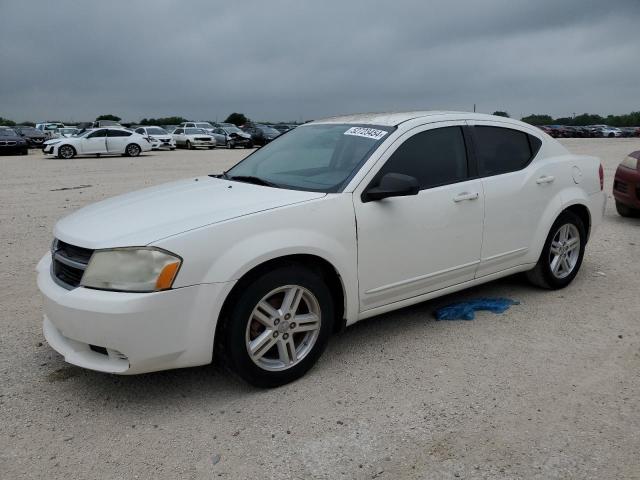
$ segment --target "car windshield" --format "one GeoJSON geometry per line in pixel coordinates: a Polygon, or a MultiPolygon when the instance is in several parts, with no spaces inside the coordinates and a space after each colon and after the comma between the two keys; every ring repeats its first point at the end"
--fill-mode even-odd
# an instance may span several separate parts
{"type": "Polygon", "coordinates": [[[201,123],[196,123],[196,127],[200,128],[211,129],[214,127],[209,123],[207,122],[203,122],[201,123]]]}
{"type": "Polygon", "coordinates": [[[223,127],[223,129],[227,134],[236,133],[244,133],[239,128],[235,127],[223,127]]]}
{"type": "Polygon", "coordinates": [[[153,127],[151,128],[147,128],[147,134],[152,135],[166,135],[167,133],[164,129],[157,127],[153,127]]]}
{"type": "Polygon", "coordinates": [[[187,135],[200,134],[206,134],[207,132],[200,128],[187,128],[186,127],[185,132],[187,135]]]}
{"type": "Polygon", "coordinates": [[[20,131],[23,133],[28,134],[41,134],[41,132],[32,127],[20,127],[20,131]]]}
{"type": "Polygon", "coordinates": [[[7,128],[0,128],[0,136],[17,136],[17,134],[13,129],[7,128]]]}
{"type": "Polygon", "coordinates": [[[256,151],[227,172],[224,178],[243,177],[256,177],[266,183],[271,183],[283,188],[330,193],[341,191],[358,169],[384,140],[394,128],[370,125],[334,124],[314,124],[298,128],[277,139],[256,151]]]}

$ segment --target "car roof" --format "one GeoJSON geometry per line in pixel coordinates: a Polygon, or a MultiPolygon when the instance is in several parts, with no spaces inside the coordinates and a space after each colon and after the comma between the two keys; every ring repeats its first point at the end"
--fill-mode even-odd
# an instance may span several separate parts
{"type": "Polygon", "coordinates": [[[343,123],[350,124],[363,124],[385,126],[397,126],[410,120],[419,119],[423,118],[427,121],[433,122],[435,121],[451,119],[446,117],[459,116],[469,120],[495,120],[508,123],[521,124],[521,122],[506,117],[496,116],[485,114],[455,111],[409,111],[407,112],[393,112],[365,113],[348,115],[331,117],[324,119],[309,122],[309,124],[343,123]]]}

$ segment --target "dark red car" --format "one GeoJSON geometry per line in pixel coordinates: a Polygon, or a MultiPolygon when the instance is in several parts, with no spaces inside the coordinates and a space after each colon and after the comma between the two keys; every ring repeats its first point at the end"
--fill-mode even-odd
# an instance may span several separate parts
{"type": "Polygon", "coordinates": [[[622,162],[618,166],[614,179],[613,193],[618,213],[623,217],[640,215],[640,151],[634,151],[622,162]]]}

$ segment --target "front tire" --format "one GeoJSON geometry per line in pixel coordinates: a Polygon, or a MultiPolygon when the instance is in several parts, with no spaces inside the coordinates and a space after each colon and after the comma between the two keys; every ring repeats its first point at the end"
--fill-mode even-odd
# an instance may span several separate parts
{"type": "Polygon", "coordinates": [[[266,272],[241,289],[225,322],[223,340],[229,366],[244,380],[257,387],[274,387],[284,385],[301,377],[313,366],[325,348],[333,327],[334,315],[333,299],[327,286],[319,274],[303,266],[292,264],[266,272]]]}
{"type": "Polygon", "coordinates": [[[58,152],[58,158],[63,159],[72,159],[76,154],[76,152],[74,148],[70,145],[63,145],[59,147],[58,152]]]}
{"type": "Polygon", "coordinates": [[[634,217],[640,214],[640,211],[632,208],[624,204],[617,201],[615,203],[616,209],[619,215],[623,217],[634,217]]]}
{"type": "Polygon", "coordinates": [[[190,141],[187,140],[185,144],[186,149],[191,150],[193,149],[193,147],[190,141]]]}
{"type": "Polygon", "coordinates": [[[563,211],[555,221],[548,235],[536,266],[526,274],[530,282],[539,287],[549,289],[561,289],[570,284],[580,269],[584,254],[587,236],[585,226],[580,217],[569,211],[563,211]]]}

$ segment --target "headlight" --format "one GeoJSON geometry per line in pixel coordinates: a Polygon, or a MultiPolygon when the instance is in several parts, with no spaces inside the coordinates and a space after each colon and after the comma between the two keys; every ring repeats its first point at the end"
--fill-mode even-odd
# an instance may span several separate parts
{"type": "Polygon", "coordinates": [[[638,159],[630,156],[627,156],[621,163],[621,165],[631,169],[638,169],[638,165],[639,163],[638,159]]]}
{"type": "Polygon", "coordinates": [[[134,292],[152,292],[164,290],[171,288],[182,262],[181,258],[164,250],[150,247],[143,248],[132,247],[107,250],[95,250],[82,277],[81,286],[98,289],[134,292]]]}

